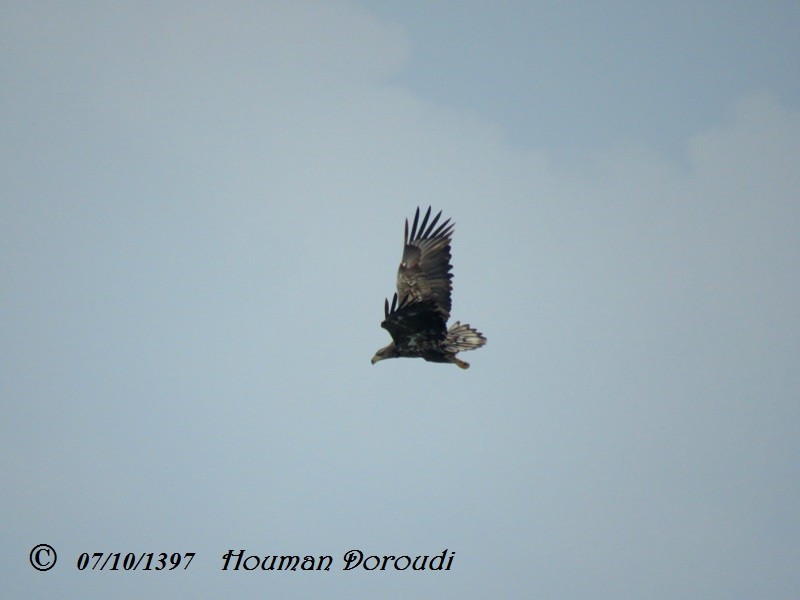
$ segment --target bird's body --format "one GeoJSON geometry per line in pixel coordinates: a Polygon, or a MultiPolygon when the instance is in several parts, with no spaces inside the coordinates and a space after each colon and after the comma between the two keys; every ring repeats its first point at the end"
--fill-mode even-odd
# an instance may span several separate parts
{"type": "Polygon", "coordinates": [[[372,364],[386,358],[409,357],[419,357],[431,362],[452,363],[465,369],[470,365],[456,356],[458,352],[476,349],[487,343],[485,337],[468,325],[457,322],[447,329],[447,321],[450,315],[452,284],[450,245],[454,225],[448,219],[436,228],[441,212],[428,224],[431,211],[430,206],[419,224],[420,211],[417,209],[410,233],[408,219],[405,224],[404,249],[397,277],[397,290],[390,305],[389,300],[385,300],[385,320],[380,325],[390,333],[393,341],[387,346],[377,351],[372,360],[372,364]]]}

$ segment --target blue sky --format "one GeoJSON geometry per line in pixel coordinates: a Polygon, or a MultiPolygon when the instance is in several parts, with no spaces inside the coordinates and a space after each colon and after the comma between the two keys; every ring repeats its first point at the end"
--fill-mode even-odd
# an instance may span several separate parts
{"type": "Polygon", "coordinates": [[[491,2],[443,2],[429,3],[372,3],[380,15],[413,25],[406,30],[414,47],[398,79],[422,96],[450,107],[465,110],[502,125],[511,143],[525,149],[544,147],[550,157],[571,162],[606,150],[610,144],[642,140],[675,159],[683,155],[687,138],[721,121],[721,108],[754,91],[767,90],[786,101],[800,97],[800,82],[789,74],[796,67],[800,46],[794,34],[800,9],[792,2],[756,3],[507,2],[501,6],[491,2]]]}
{"type": "Polygon", "coordinates": [[[5,4],[0,10],[0,214],[2,454],[2,596],[7,597],[278,596],[282,597],[795,598],[800,584],[798,385],[800,278],[800,92],[797,81],[799,8],[793,3],[594,4],[372,3],[5,4]],[[416,360],[368,362],[389,337],[379,326],[400,258],[403,220],[428,203],[455,221],[453,317],[486,333],[488,346],[466,355],[469,371],[416,360]],[[80,552],[197,552],[186,573],[88,573],[74,568],[80,552]],[[222,555],[233,547],[255,554],[332,554],[331,573],[221,573],[222,555]],[[456,553],[451,572],[341,572],[342,554],[353,547],[377,555],[456,553]],[[57,549],[60,561],[50,573],[37,573],[27,562],[31,547],[44,541],[57,549]]]}

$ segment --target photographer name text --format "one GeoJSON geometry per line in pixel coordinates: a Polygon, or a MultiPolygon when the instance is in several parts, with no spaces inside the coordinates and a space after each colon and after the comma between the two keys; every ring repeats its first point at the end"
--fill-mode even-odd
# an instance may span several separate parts
{"type": "MultiPolygon", "coordinates": [[[[357,548],[344,553],[342,557],[341,570],[346,571],[450,571],[456,553],[445,548],[441,553],[431,555],[388,555],[368,554],[357,548]]],[[[250,552],[244,549],[235,550],[229,549],[222,557],[222,571],[330,571],[334,564],[334,557],[330,555],[273,555],[250,552]]]]}

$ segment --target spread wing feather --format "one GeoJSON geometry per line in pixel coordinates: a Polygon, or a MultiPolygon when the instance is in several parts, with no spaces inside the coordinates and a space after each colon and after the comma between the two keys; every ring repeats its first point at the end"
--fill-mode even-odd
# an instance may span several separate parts
{"type": "Polygon", "coordinates": [[[406,298],[398,304],[398,295],[395,293],[390,307],[388,298],[385,302],[385,319],[380,325],[389,332],[397,346],[421,347],[440,342],[446,338],[446,319],[442,314],[435,302],[430,299],[417,301],[406,298]]]}
{"type": "Polygon", "coordinates": [[[441,210],[429,224],[431,210],[430,206],[420,223],[420,211],[417,207],[410,233],[408,219],[405,224],[403,255],[397,277],[397,295],[405,302],[422,302],[428,300],[432,301],[441,313],[445,323],[450,316],[452,283],[450,246],[454,224],[448,219],[436,228],[441,216],[441,210]]]}

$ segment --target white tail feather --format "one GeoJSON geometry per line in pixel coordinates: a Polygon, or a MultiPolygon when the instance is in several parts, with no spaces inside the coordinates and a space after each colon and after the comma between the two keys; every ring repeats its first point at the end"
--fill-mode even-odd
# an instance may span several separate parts
{"type": "Polygon", "coordinates": [[[456,321],[449,329],[445,343],[448,351],[455,353],[477,349],[486,343],[486,339],[480,332],[466,324],[463,325],[456,321]]]}

